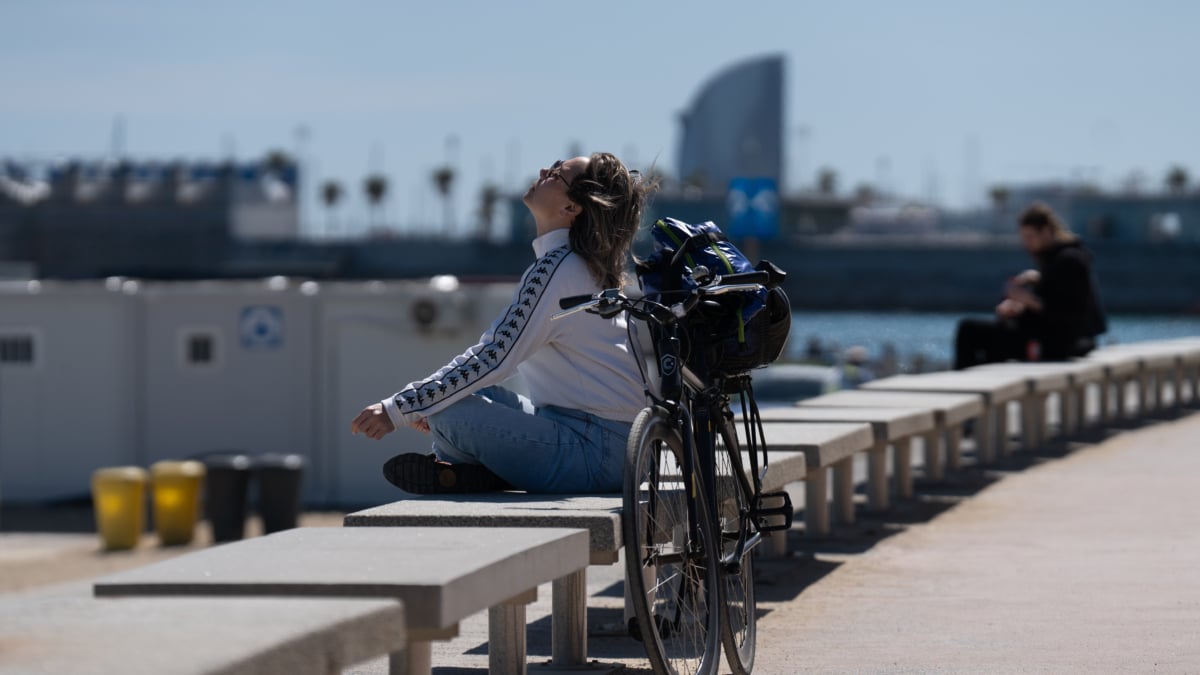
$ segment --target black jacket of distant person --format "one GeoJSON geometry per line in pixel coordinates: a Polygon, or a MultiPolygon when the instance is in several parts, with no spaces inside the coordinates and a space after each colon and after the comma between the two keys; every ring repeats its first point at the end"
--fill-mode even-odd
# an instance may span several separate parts
{"type": "Polygon", "coordinates": [[[1040,344],[1039,360],[1062,360],[1085,354],[1094,347],[1095,338],[1107,331],[1107,324],[1092,268],[1092,255],[1079,240],[1057,243],[1036,257],[1041,278],[1032,290],[1043,303],[1041,312],[1026,311],[1016,318],[1018,332],[1040,344]]]}

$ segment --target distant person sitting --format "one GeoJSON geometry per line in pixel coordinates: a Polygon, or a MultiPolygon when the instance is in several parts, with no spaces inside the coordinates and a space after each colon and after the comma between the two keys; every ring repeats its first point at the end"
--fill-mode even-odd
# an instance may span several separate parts
{"type": "Polygon", "coordinates": [[[1095,338],[1108,330],[1091,267],[1091,254],[1048,206],[1036,202],[1020,215],[1018,228],[1022,246],[1037,262],[1038,269],[1025,270],[1008,281],[1004,298],[996,308],[996,320],[965,319],[959,323],[955,347],[955,369],[961,369],[980,364],[1011,360],[1032,361],[1060,361],[1088,354],[1095,346],[1095,338]]]}
{"type": "Polygon", "coordinates": [[[858,344],[845,350],[840,370],[841,388],[846,389],[854,389],[866,382],[872,380],[875,376],[868,363],[869,357],[867,348],[858,344]]]}

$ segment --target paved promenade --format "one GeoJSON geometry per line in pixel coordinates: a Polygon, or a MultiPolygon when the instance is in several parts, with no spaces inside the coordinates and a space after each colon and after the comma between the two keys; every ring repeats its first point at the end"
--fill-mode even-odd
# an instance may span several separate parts
{"type": "Polygon", "coordinates": [[[1077,446],[1070,454],[1015,471],[935,518],[875,544],[867,553],[848,557],[835,570],[759,620],[764,673],[818,672],[841,673],[1030,673],[1200,672],[1200,433],[1200,413],[1119,433],[1098,444],[1077,446]]]}
{"type": "MultiPolygon", "coordinates": [[[[918,496],[877,521],[866,517],[852,530],[825,541],[809,542],[792,532],[798,554],[761,565],[758,673],[1022,673],[1200,672],[1200,412],[1171,420],[1157,421],[1033,458],[1022,457],[987,473],[969,469],[948,489],[918,489],[918,496]]],[[[99,574],[178,553],[144,549],[135,554],[102,556],[89,535],[0,534],[0,592],[99,574]]],[[[621,565],[589,568],[590,657],[624,665],[628,673],[649,673],[640,645],[619,634],[621,615],[621,565]]],[[[486,673],[486,616],[480,615],[462,624],[460,637],[434,646],[435,674],[451,675],[486,673]]],[[[529,611],[529,663],[549,660],[550,589],[546,585],[529,611]]],[[[385,660],[356,667],[355,673],[386,673],[385,660]]],[[[306,519],[309,525],[337,524],[336,513],[306,519]]]]}

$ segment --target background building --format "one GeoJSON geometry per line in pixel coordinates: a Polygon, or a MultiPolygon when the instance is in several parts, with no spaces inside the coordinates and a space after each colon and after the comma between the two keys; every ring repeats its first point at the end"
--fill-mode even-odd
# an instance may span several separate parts
{"type": "Polygon", "coordinates": [[[784,88],[784,58],[780,55],[772,55],[733,65],[704,84],[687,110],[681,114],[682,133],[679,151],[679,180],[685,185],[707,193],[724,193],[732,179],[742,177],[771,178],[779,185],[784,185],[783,167],[785,154],[783,94],[784,88]]]}

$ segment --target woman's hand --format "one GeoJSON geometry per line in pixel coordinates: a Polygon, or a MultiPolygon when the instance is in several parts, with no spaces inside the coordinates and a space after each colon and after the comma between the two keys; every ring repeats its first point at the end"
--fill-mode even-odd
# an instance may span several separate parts
{"type": "Polygon", "coordinates": [[[1025,311],[1025,306],[1021,302],[1011,299],[1004,299],[995,309],[997,315],[1002,318],[1013,318],[1019,315],[1025,311]]]}
{"type": "Polygon", "coordinates": [[[1039,271],[1034,269],[1027,269],[1015,276],[1011,281],[1012,284],[1020,286],[1030,286],[1038,284],[1041,276],[1039,271]]]}
{"type": "Polygon", "coordinates": [[[352,434],[361,433],[374,440],[379,440],[395,430],[395,426],[387,415],[382,403],[374,403],[363,409],[352,422],[351,428],[352,434]]]}
{"type": "Polygon", "coordinates": [[[1006,294],[1007,298],[1001,305],[1010,302],[1015,303],[1021,307],[1021,311],[1042,312],[1042,301],[1030,290],[1026,287],[1022,286],[1011,286],[1006,294]]]}

